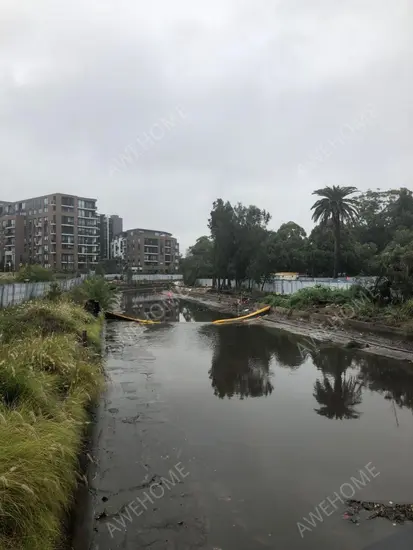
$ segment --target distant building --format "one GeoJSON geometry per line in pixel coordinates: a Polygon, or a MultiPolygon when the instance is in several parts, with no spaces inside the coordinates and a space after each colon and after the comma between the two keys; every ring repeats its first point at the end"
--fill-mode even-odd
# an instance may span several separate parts
{"type": "Polygon", "coordinates": [[[299,273],[297,272],[278,272],[273,274],[276,279],[291,280],[297,280],[299,277],[299,273]]]}
{"type": "Polygon", "coordinates": [[[162,231],[138,228],[127,230],[118,241],[117,247],[123,247],[123,252],[126,265],[130,268],[139,273],[174,273],[178,270],[179,258],[179,245],[177,239],[170,233],[162,231]]]}
{"type": "Polygon", "coordinates": [[[12,271],[19,269],[20,264],[36,264],[57,270],[78,271],[86,271],[94,267],[97,263],[99,255],[98,222],[96,211],[96,199],[80,197],[57,193],[15,202],[0,201],[0,258],[3,262],[3,269],[12,271]]]}
{"type": "Polygon", "coordinates": [[[100,259],[102,260],[109,259],[113,258],[112,253],[111,247],[111,243],[115,237],[122,233],[123,229],[123,219],[116,215],[99,215],[99,227],[100,249],[100,259]]]}
{"type": "Polygon", "coordinates": [[[118,260],[122,266],[126,261],[126,232],[122,232],[114,237],[111,243],[111,257],[118,260]]]}

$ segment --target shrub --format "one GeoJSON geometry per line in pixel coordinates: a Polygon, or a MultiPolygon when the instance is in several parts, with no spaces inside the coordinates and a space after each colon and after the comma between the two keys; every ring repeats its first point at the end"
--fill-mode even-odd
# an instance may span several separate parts
{"type": "Polygon", "coordinates": [[[97,276],[85,280],[83,284],[73,289],[71,293],[72,298],[77,302],[81,301],[85,301],[89,299],[98,301],[104,310],[110,310],[117,302],[119,290],[115,285],[108,282],[102,277],[97,276]]]}
{"type": "Polygon", "coordinates": [[[279,306],[283,307],[287,307],[288,299],[287,297],[281,295],[273,294],[269,294],[271,295],[267,295],[263,300],[263,303],[272,307],[276,307],[279,306]]]}
{"type": "Polygon", "coordinates": [[[27,280],[30,282],[37,282],[50,281],[54,279],[53,272],[50,270],[37,265],[29,265],[20,269],[16,276],[16,280],[19,282],[23,282],[27,280]]]}
{"type": "Polygon", "coordinates": [[[413,317],[413,299],[409,299],[403,303],[402,310],[404,314],[408,317],[413,317]]]}
{"type": "Polygon", "coordinates": [[[58,301],[62,297],[63,293],[60,285],[55,281],[51,283],[50,288],[48,292],[45,297],[47,300],[54,301],[58,301]]]}

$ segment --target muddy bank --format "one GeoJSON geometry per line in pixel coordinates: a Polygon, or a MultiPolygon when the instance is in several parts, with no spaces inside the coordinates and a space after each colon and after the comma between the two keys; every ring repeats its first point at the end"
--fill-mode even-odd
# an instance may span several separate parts
{"type": "MultiPolygon", "coordinates": [[[[382,327],[371,323],[367,323],[350,319],[344,321],[341,326],[336,328],[332,326],[331,317],[325,314],[300,311],[291,311],[281,307],[277,307],[272,310],[271,314],[251,322],[263,324],[269,328],[278,328],[307,338],[309,350],[316,350],[319,344],[323,346],[331,344],[346,348],[351,348],[367,353],[379,355],[402,360],[413,361],[413,342],[406,338],[406,334],[401,330],[390,327],[382,327]]],[[[235,298],[226,296],[217,302],[216,296],[203,293],[190,292],[184,295],[175,295],[183,299],[204,305],[209,308],[228,314],[237,315],[237,304],[235,298]]],[[[246,309],[252,311],[261,305],[252,301],[240,307],[240,311],[246,309]]]]}

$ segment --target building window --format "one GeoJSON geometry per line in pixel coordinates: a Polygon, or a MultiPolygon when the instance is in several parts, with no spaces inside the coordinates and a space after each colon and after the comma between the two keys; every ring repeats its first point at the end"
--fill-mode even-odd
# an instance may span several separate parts
{"type": "Polygon", "coordinates": [[[61,202],[62,206],[65,206],[74,207],[74,198],[72,197],[62,197],[61,202]]]}

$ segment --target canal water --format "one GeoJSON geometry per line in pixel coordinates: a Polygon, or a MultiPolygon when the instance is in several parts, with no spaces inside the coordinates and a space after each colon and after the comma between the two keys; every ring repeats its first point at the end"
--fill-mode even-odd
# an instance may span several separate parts
{"type": "Polygon", "coordinates": [[[96,550],[126,549],[173,550],[206,549],[211,550],[310,549],[324,550],[401,549],[413,547],[412,525],[395,525],[385,519],[346,519],[344,498],[385,502],[413,502],[413,365],[330,347],[306,354],[303,341],[286,332],[257,325],[214,326],[209,322],[221,315],[181,301],[172,316],[174,323],[146,327],[120,322],[106,324],[108,389],[98,415],[96,439],[92,451],[95,464],[90,476],[90,511],[85,516],[85,530],[74,548],[80,550],[87,531],[92,531],[92,548],[96,550]]]}

